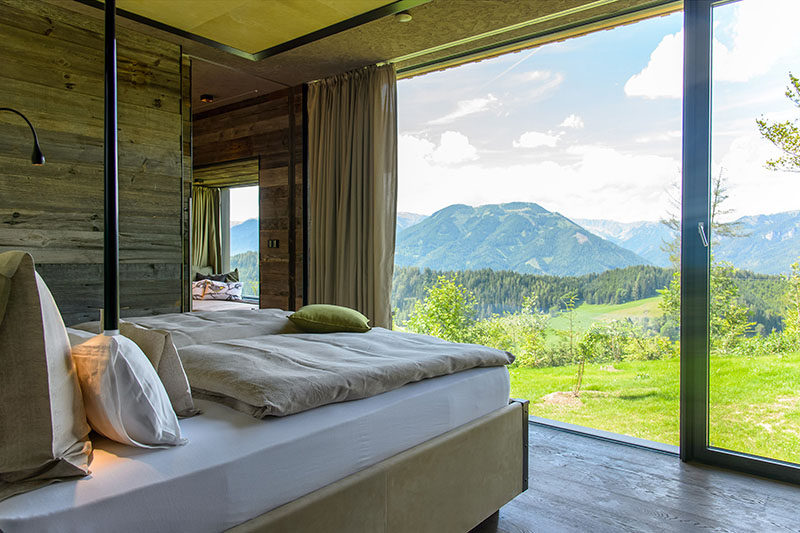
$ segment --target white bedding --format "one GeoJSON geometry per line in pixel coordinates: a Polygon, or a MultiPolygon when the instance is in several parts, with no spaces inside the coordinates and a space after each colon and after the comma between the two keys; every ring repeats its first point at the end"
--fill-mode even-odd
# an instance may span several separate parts
{"type": "Polygon", "coordinates": [[[254,310],[259,308],[258,302],[254,303],[242,301],[212,300],[192,300],[192,311],[198,312],[207,311],[222,311],[243,309],[254,310]]]}
{"type": "Polygon", "coordinates": [[[478,368],[411,384],[374,397],[330,405],[286,417],[259,420],[216,403],[198,401],[205,414],[180,421],[183,433],[191,442],[183,447],[156,451],[135,449],[103,439],[96,440],[91,478],[56,484],[0,502],[0,529],[4,533],[27,532],[222,531],[484,415],[507,404],[509,393],[509,379],[506,367],[478,368]]]}

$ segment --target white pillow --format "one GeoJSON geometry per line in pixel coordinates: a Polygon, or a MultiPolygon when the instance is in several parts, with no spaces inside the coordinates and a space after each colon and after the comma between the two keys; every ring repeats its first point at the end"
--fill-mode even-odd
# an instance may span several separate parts
{"type": "Polygon", "coordinates": [[[163,385],[151,363],[135,342],[121,335],[108,336],[98,335],[71,349],[81,387],[88,420],[93,429],[111,439],[129,445],[147,448],[186,444],[187,440],[182,438],[179,423],[163,385]]]}
{"type": "MultiPolygon", "coordinates": [[[[169,332],[161,330],[144,328],[132,323],[120,321],[120,333],[135,342],[143,352],[154,368],[166,391],[174,411],[180,417],[191,417],[201,412],[195,408],[191,393],[191,389],[180,359],[169,332]]],[[[100,322],[89,322],[70,328],[66,328],[71,346],[76,346],[95,336],[100,327],[100,322]]]]}

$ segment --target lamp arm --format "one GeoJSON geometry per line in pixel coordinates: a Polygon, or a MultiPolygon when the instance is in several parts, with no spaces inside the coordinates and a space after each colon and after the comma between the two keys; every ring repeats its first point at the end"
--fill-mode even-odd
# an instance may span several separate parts
{"type": "Polygon", "coordinates": [[[45,161],[44,155],[43,155],[39,146],[38,136],[32,123],[20,112],[12,108],[4,107],[0,107],[0,111],[6,111],[11,112],[21,117],[28,125],[32,133],[34,140],[34,147],[31,160],[34,165],[42,165],[45,161]]]}

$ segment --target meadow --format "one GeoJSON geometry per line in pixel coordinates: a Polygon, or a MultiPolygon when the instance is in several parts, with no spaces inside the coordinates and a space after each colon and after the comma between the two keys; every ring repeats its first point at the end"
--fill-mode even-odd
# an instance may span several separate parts
{"type": "MultiPolygon", "coordinates": [[[[517,358],[510,368],[512,397],[529,399],[531,415],[673,445],[679,445],[680,365],[679,327],[680,287],[677,275],[659,295],[616,303],[580,301],[573,290],[562,297],[562,307],[546,313],[536,308],[537,295],[526,298],[520,311],[475,318],[475,296],[452,278],[440,276],[422,301],[417,301],[405,326],[411,331],[434,335],[451,341],[481,344],[512,352],[517,358]]],[[[709,441],[711,446],[800,463],[800,264],[795,263],[785,285],[790,289],[769,299],[785,302],[781,317],[784,328],[758,332],[749,307],[740,298],[735,269],[726,264],[714,265],[711,272],[709,441]]]]}
{"type": "MultiPolygon", "coordinates": [[[[585,364],[582,390],[576,398],[571,392],[576,373],[576,365],[547,368],[510,368],[512,397],[529,399],[531,415],[604,430],[677,446],[679,439],[679,359],[651,361],[623,361],[610,364],[585,364]]],[[[711,356],[710,399],[710,441],[713,446],[800,463],[800,351],[788,354],[756,357],[711,356]]]]}

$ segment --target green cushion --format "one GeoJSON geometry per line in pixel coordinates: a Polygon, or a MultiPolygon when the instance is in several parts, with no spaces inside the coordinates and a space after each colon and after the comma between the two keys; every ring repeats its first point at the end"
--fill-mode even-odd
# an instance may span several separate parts
{"type": "Polygon", "coordinates": [[[303,307],[298,311],[289,316],[290,320],[303,331],[315,333],[348,332],[365,332],[370,330],[369,319],[357,311],[346,307],[324,304],[311,304],[303,307]]]}

